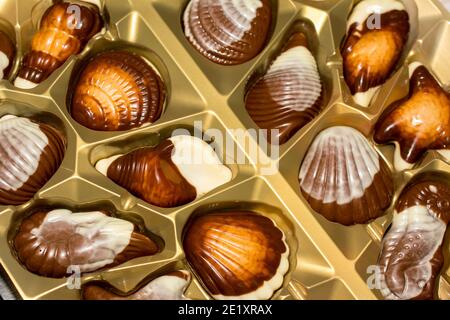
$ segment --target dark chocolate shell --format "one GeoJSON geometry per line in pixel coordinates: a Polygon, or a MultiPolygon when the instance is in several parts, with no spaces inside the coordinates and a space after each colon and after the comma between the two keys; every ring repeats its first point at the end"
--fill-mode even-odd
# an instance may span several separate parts
{"type": "Polygon", "coordinates": [[[129,221],[111,217],[101,211],[76,213],[63,209],[48,211],[38,211],[23,221],[17,234],[14,239],[14,247],[20,261],[29,271],[45,277],[60,278],[65,276],[78,269],[81,273],[92,272],[105,267],[111,267],[121,264],[134,258],[153,255],[158,252],[158,247],[155,242],[143,234],[134,231],[135,226],[129,221]]]}
{"type": "Polygon", "coordinates": [[[203,55],[213,62],[224,65],[234,65],[241,64],[252,59],[261,52],[267,40],[271,25],[272,15],[272,8],[269,0],[191,0],[186,7],[183,18],[184,30],[186,36],[190,43],[203,55]]]}
{"type": "Polygon", "coordinates": [[[321,132],[314,140],[307,153],[302,164],[299,177],[301,190],[303,195],[313,210],[319,213],[329,220],[345,225],[364,224],[383,215],[385,210],[390,206],[393,194],[393,183],[391,173],[387,165],[363,135],[358,131],[349,127],[331,127],[321,132]]]}
{"type": "Polygon", "coordinates": [[[102,173],[137,197],[151,204],[161,207],[174,207],[183,205],[192,201],[206,193],[231,180],[232,176],[230,169],[223,165],[211,146],[199,138],[181,135],[167,139],[155,147],[144,147],[133,151],[125,155],[115,156],[99,161],[95,167],[102,173]]]}
{"type": "Polygon", "coordinates": [[[25,55],[17,78],[14,84],[18,87],[26,89],[32,88],[41,82],[45,80],[71,56],[77,54],[82,51],[87,42],[102,29],[103,22],[97,7],[90,5],[82,5],[77,2],[58,2],[47,9],[42,18],[39,30],[33,37],[31,45],[31,51],[25,55]],[[80,20],[74,19],[74,15],[79,10],[80,20]],[[76,11],[74,6],[79,9],[76,11]]]}
{"type": "Polygon", "coordinates": [[[313,119],[320,111],[322,107],[322,84],[315,59],[308,48],[308,44],[305,34],[300,31],[292,35],[287,42],[281,54],[275,59],[265,75],[257,81],[255,85],[250,89],[246,97],[245,106],[250,116],[260,128],[268,130],[268,141],[274,143],[271,129],[279,131],[275,135],[279,144],[285,143],[299,130],[313,119]]]}
{"type": "Polygon", "coordinates": [[[208,290],[215,299],[270,299],[276,291],[282,286],[284,277],[289,268],[289,248],[286,243],[284,234],[270,219],[251,211],[233,211],[212,213],[195,217],[189,221],[184,234],[183,245],[187,260],[208,290]]]}
{"type": "Polygon", "coordinates": [[[16,51],[15,46],[13,42],[5,33],[0,30],[0,80],[8,77],[10,73],[14,60],[16,51]]]}
{"type": "Polygon", "coordinates": [[[108,51],[100,54],[90,60],[84,68],[75,87],[70,110],[73,118],[82,125],[94,130],[105,131],[116,131],[127,130],[152,123],[159,119],[163,111],[166,95],[165,85],[158,74],[146,61],[137,55],[126,51],[108,51]]]}
{"type": "Polygon", "coordinates": [[[349,17],[347,35],[340,50],[343,57],[344,74],[345,80],[356,102],[365,107],[369,105],[378,87],[385,83],[392,74],[398,64],[408,40],[410,29],[410,18],[407,10],[402,2],[398,0],[388,0],[384,1],[362,0],[353,10],[352,15],[349,17]],[[379,17],[379,27],[372,19],[379,17]]]}
{"type": "Polygon", "coordinates": [[[408,169],[414,165],[424,154],[428,150],[446,150],[450,149],[450,93],[443,89],[437,81],[424,66],[418,63],[414,63],[410,65],[410,88],[408,96],[394,103],[386,109],[377,122],[375,127],[374,140],[378,143],[382,144],[392,142],[398,143],[400,149],[396,151],[395,165],[398,170],[408,169]]]}
{"type": "Polygon", "coordinates": [[[119,292],[111,287],[110,286],[106,286],[102,283],[89,283],[82,288],[82,296],[84,300],[188,300],[183,295],[190,281],[191,277],[189,272],[183,270],[179,270],[159,277],[153,280],[131,293],[127,293],[119,292]]]}
{"type": "Polygon", "coordinates": [[[385,299],[400,300],[418,300],[433,299],[438,276],[444,264],[444,258],[442,246],[445,234],[450,218],[450,185],[440,180],[430,179],[413,183],[406,187],[399,198],[394,215],[392,225],[384,237],[378,264],[380,269],[380,290],[385,299]]]}
{"type": "Polygon", "coordinates": [[[0,205],[19,205],[31,200],[37,191],[43,187],[58,169],[64,157],[66,146],[65,139],[61,133],[51,126],[43,123],[36,123],[26,118],[8,115],[0,118],[0,205]]]}

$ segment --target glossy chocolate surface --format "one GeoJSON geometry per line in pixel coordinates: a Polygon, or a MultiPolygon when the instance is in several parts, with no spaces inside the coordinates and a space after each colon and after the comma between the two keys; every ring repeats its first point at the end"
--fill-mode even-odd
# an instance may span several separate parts
{"type": "Polygon", "coordinates": [[[84,68],[75,87],[70,110],[73,118],[82,125],[94,130],[105,131],[116,131],[127,130],[151,123],[159,119],[163,111],[166,95],[165,85],[155,70],[142,58],[136,54],[125,51],[112,51],[99,54],[90,60],[84,68]]]}
{"type": "Polygon", "coordinates": [[[12,65],[13,65],[16,52],[15,46],[13,42],[9,37],[9,36],[0,30],[0,80],[8,77],[10,73],[12,65]]]}

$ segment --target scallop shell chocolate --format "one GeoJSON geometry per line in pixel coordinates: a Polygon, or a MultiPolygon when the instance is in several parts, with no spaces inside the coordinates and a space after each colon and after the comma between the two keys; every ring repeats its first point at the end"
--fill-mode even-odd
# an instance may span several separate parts
{"type": "Polygon", "coordinates": [[[196,137],[184,135],[179,135],[165,140],[155,147],[144,147],[133,151],[125,155],[118,155],[98,161],[96,165],[97,170],[137,197],[151,204],[161,207],[174,207],[186,204],[222,185],[230,181],[232,177],[232,171],[222,163],[212,147],[202,140],[196,137]]]}
{"type": "Polygon", "coordinates": [[[8,77],[10,73],[14,60],[16,51],[15,46],[12,40],[5,33],[0,30],[0,80],[8,77]]]}
{"type": "Polygon", "coordinates": [[[211,213],[195,217],[189,221],[184,233],[183,246],[187,260],[195,272],[214,298],[222,300],[239,299],[245,300],[249,299],[258,300],[270,299],[276,291],[282,286],[284,278],[289,268],[289,248],[286,242],[284,233],[268,218],[251,211],[234,211],[211,213]]]}
{"type": "Polygon", "coordinates": [[[48,8],[42,17],[39,30],[34,36],[31,43],[31,51],[24,56],[18,76],[15,81],[15,86],[24,89],[30,89],[35,87],[40,83],[48,78],[54,71],[65,63],[70,56],[80,53],[88,41],[96,34],[102,30],[103,22],[97,7],[88,3],[82,4],[79,2],[58,2],[48,8]],[[79,19],[74,18],[74,12],[79,12],[79,19]]]}
{"type": "Polygon", "coordinates": [[[125,293],[115,290],[110,286],[106,286],[101,283],[89,283],[82,288],[82,296],[84,300],[190,300],[184,297],[184,293],[190,281],[191,277],[190,273],[184,270],[180,270],[159,277],[151,281],[147,284],[131,293],[125,293]]]}
{"type": "Polygon", "coordinates": [[[184,11],[183,20],[185,36],[197,51],[210,60],[218,64],[225,65],[239,65],[252,59],[261,52],[268,38],[271,25],[272,15],[270,0],[191,0],[184,11]]]}
{"type": "Polygon", "coordinates": [[[70,109],[72,117],[82,125],[91,129],[101,131],[118,131],[127,130],[152,123],[159,119],[163,111],[166,94],[165,85],[157,72],[142,58],[136,54],[125,51],[108,51],[100,54],[91,59],[84,68],[75,86],[70,109]]]}
{"type": "Polygon", "coordinates": [[[378,143],[383,144],[393,142],[396,144],[395,161],[395,166],[397,170],[402,170],[411,168],[428,150],[437,150],[446,156],[450,156],[450,93],[443,89],[438,82],[431,74],[426,67],[416,62],[409,65],[410,81],[410,88],[409,93],[406,97],[395,102],[385,110],[376,123],[374,135],[374,140],[378,143]]]}
{"type": "Polygon", "coordinates": [[[48,181],[58,169],[64,157],[66,146],[65,138],[58,130],[47,124],[34,122],[27,118],[7,115],[0,118],[0,205],[20,205],[30,200],[48,181]]]}
{"type": "Polygon", "coordinates": [[[344,75],[347,84],[356,103],[362,106],[367,107],[380,87],[388,80],[396,68],[408,43],[409,37],[413,32],[417,18],[417,8],[411,0],[387,0],[383,1],[373,0],[363,0],[356,5],[347,21],[347,35],[340,50],[343,57],[344,75]]]}
{"type": "Polygon", "coordinates": [[[37,211],[23,221],[14,239],[14,247],[21,262],[29,271],[45,277],[60,278],[65,276],[76,270],[85,273],[95,271],[105,267],[112,267],[138,257],[153,255],[159,251],[156,243],[144,234],[135,231],[135,225],[128,221],[112,217],[104,212],[97,211],[89,212],[74,212],[64,209],[49,210],[41,210],[37,211]]]}
{"type": "Polygon", "coordinates": [[[265,75],[257,81],[247,94],[245,104],[247,112],[260,128],[268,130],[267,139],[274,144],[274,136],[279,144],[284,144],[299,130],[313,119],[320,111],[322,107],[322,84],[315,59],[308,48],[308,41],[305,34],[301,32],[296,32],[289,38],[281,54],[275,59],[265,75]]]}
{"type": "Polygon", "coordinates": [[[395,209],[392,225],[384,237],[382,243],[382,249],[378,263],[380,272],[381,292],[385,299],[396,300],[418,300],[433,299],[438,276],[444,264],[444,257],[442,245],[447,227],[450,220],[450,185],[442,180],[432,179],[422,179],[407,186],[401,194],[395,209]]]}
{"type": "Polygon", "coordinates": [[[349,127],[338,126],[329,128],[323,131],[315,138],[308,151],[301,166],[299,177],[301,192],[313,210],[319,213],[329,220],[345,225],[363,224],[381,216],[391,203],[393,194],[393,184],[392,175],[387,165],[363,135],[358,131],[349,127]]]}

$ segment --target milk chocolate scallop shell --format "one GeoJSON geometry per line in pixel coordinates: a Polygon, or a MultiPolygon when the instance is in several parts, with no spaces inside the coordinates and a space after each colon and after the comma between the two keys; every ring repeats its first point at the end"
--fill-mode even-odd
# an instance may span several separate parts
{"type": "Polygon", "coordinates": [[[155,147],[143,147],[124,155],[118,155],[98,161],[96,165],[97,170],[139,198],[151,204],[161,207],[174,207],[186,204],[222,185],[230,181],[232,177],[232,171],[222,163],[212,147],[202,140],[193,136],[181,135],[168,138],[155,147]]]}
{"type": "Polygon", "coordinates": [[[265,74],[251,87],[246,96],[245,103],[246,109],[251,117],[260,128],[268,130],[267,137],[270,142],[274,143],[273,138],[281,144],[286,142],[300,129],[312,120],[320,111],[322,107],[322,85],[316,62],[308,47],[308,40],[303,32],[296,32],[290,36],[279,56],[273,62],[265,74]],[[279,130],[275,135],[271,130],[279,130]]]}
{"type": "Polygon", "coordinates": [[[380,274],[381,286],[380,291],[385,299],[396,300],[417,300],[434,299],[438,276],[444,264],[444,254],[442,245],[447,227],[450,220],[450,185],[448,181],[434,177],[419,180],[408,185],[402,192],[396,205],[392,224],[383,238],[381,251],[378,263],[380,274]]]}
{"type": "Polygon", "coordinates": [[[65,209],[44,210],[37,210],[30,216],[23,220],[18,231],[13,240],[14,246],[17,256],[21,262],[29,271],[42,276],[56,278],[61,278],[77,270],[83,273],[92,272],[105,267],[112,267],[138,257],[153,255],[158,252],[158,246],[152,239],[136,230],[136,226],[128,221],[110,216],[107,211],[75,212],[65,209]]]}
{"type": "Polygon", "coordinates": [[[407,0],[363,0],[355,6],[347,22],[347,34],[341,48],[345,80],[356,103],[367,107],[380,87],[389,79],[397,66],[408,43],[409,36],[413,34],[417,17],[417,8],[413,1],[407,0]]]}
{"type": "Polygon", "coordinates": [[[272,18],[272,10],[270,0],[190,0],[183,14],[183,23],[185,35],[194,48],[204,56],[214,62],[223,65],[239,65],[252,59],[261,52],[267,40],[270,31],[272,18]]]}
{"type": "Polygon", "coordinates": [[[91,129],[101,131],[118,131],[127,130],[152,123],[159,119],[163,111],[166,97],[166,89],[163,81],[155,69],[141,57],[136,54],[126,51],[108,51],[99,54],[91,59],[82,70],[74,89],[71,101],[70,111],[73,118],[82,125],[91,129]]]}
{"type": "Polygon", "coordinates": [[[364,224],[383,215],[385,210],[390,206],[394,190],[392,176],[387,165],[374,148],[360,132],[353,128],[342,126],[336,126],[323,130],[315,139],[308,150],[301,166],[299,177],[301,192],[313,210],[319,213],[329,220],[345,225],[364,224]]]}
{"type": "Polygon", "coordinates": [[[276,291],[282,286],[284,277],[289,269],[289,248],[286,242],[284,233],[276,226],[272,220],[253,211],[228,211],[226,212],[213,212],[190,219],[184,232],[183,246],[188,262],[213,297],[220,300],[237,299],[248,300],[246,299],[259,300],[270,299],[276,291]]]}
{"type": "Polygon", "coordinates": [[[70,56],[80,53],[84,48],[87,42],[96,34],[102,30],[103,22],[98,7],[86,2],[63,2],[61,1],[54,4],[46,10],[41,20],[38,32],[34,35],[31,44],[31,51],[24,56],[18,75],[14,83],[16,87],[27,89],[33,88],[46,79],[58,68],[64,64],[70,56]],[[74,19],[74,13],[79,13],[79,19],[74,19]]]}
{"type": "Polygon", "coordinates": [[[10,115],[6,115],[0,118],[0,205],[20,205],[30,200],[48,181],[58,169],[64,157],[66,148],[66,140],[62,133],[58,130],[47,124],[35,122],[27,118],[10,115]]]}
{"type": "Polygon", "coordinates": [[[0,30],[0,80],[8,77],[10,73],[14,60],[16,52],[15,45],[8,35],[0,30]]]}
{"type": "Polygon", "coordinates": [[[190,272],[183,270],[179,270],[159,277],[138,288],[129,293],[120,292],[112,287],[101,282],[94,282],[85,284],[82,289],[82,298],[85,300],[189,300],[183,295],[189,283],[191,278],[190,272]]]}
{"type": "Polygon", "coordinates": [[[409,64],[410,84],[409,95],[393,103],[385,110],[376,123],[374,133],[374,140],[378,143],[382,144],[394,142],[396,146],[395,157],[395,166],[397,170],[409,169],[429,150],[437,150],[447,156],[450,154],[450,93],[445,90],[433,76],[425,66],[417,62],[409,64]]]}

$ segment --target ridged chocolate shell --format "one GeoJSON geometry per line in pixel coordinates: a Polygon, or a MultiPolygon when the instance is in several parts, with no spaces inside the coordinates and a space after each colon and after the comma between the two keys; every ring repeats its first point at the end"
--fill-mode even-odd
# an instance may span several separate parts
{"type": "Polygon", "coordinates": [[[287,42],[281,54],[275,59],[265,75],[257,81],[247,94],[245,103],[246,109],[253,120],[260,128],[268,130],[267,139],[273,144],[271,130],[280,130],[276,137],[280,144],[284,144],[299,130],[313,119],[320,111],[322,107],[322,84],[315,59],[308,48],[308,43],[304,33],[298,32],[292,35],[287,42]]]}
{"type": "Polygon", "coordinates": [[[174,207],[186,204],[207,193],[232,179],[231,171],[221,163],[219,158],[212,147],[202,140],[195,137],[181,135],[165,140],[155,147],[143,147],[124,155],[114,156],[110,158],[101,160],[96,164],[96,168],[117,184],[124,188],[137,197],[151,204],[161,207],[174,207]]]}
{"type": "Polygon", "coordinates": [[[65,139],[61,132],[49,125],[42,123],[38,124],[26,118],[12,116],[8,115],[0,118],[0,205],[20,205],[30,200],[35,194],[40,189],[46,184],[58,169],[64,157],[66,146],[65,139]]]}
{"type": "Polygon", "coordinates": [[[299,177],[301,190],[303,195],[313,210],[319,213],[329,220],[345,225],[363,224],[381,216],[390,205],[393,194],[393,183],[391,173],[387,165],[380,157],[376,151],[359,131],[349,127],[331,127],[321,132],[315,139],[310,147],[302,164],[299,177]]]}
{"type": "Polygon", "coordinates": [[[183,246],[187,260],[208,290],[215,299],[268,299],[272,297],[275,291],[281,287],[285,275],[290,267],[288,259],[289,251],[283,232],[268,218],[250,211],[235,211],[233,212],[219,212],[198,216],[190,220],[184,233],[183,246]]]}
{"type": "Polygon", "coordinates": [[[388,80],[397,66],[408,40],[410,29],[409,15],[402,1],[394,0],[379,1],[369,0],[362,0],[354,9],[349,19],[347,35],[342,45],[341,52],[343,59],[345,80],[356,102],[363,106],[369,105],[377,88],[388,80]],[[380,26],[372,26],[374,15],[370,12],[378,12],[380,26]]]}
{"type": "Polygon", "coordinates": [[[267,40],[271,25],[272,15],[272,8],[269,0],[191,0],[186,7],[183,18],[184,30],[186,36],[189,41],[200,53],[213,62],[224,65],[234,65],[241,64],[252,59],[261,52],[267,40]]]}
{"type": "Polygon", "coordinates": [[[60,209],[56,210],[36,212],[21,223],[19,230],[14,239],[14,247],[20,261],[29,271],[42,276],[56,278],[64,277],[79,268],[82,273],[95,271],[105,267],[112,267],[138,257],[153,255],[158,252],[158,246],[150,238],[143,234],[134,231],[135,227],[131,222],[109,216],[102,212],[91,212],[73,213],[69,210],[60,209]]]}
{"type": "Polygon", "coordinates": [[[104,52],[90,60],[83,70],[75,87],[75,91],[72,98],[71,109],[72,118],[84,126],[94,130],[105,131],[116,131],[127,130],[151,123],[159,119],[163,111],[166,95],[165,85],[160,77],[150,65],[136,54],[124,51],[104,52]]]}
{"type": "Polygon", "coordinates": [[[110,286],[106,286],[102,283],[89,283],[82,288],[82,296],[84,300],[187,300],[183,295],[190,281],[191,276],[189,272],[183,270],[179,270],[157,278],[131,293],[124,293],[116,290],[110,286]]]}
{"type": "Polygon", "coordinates": [[[80,53],[88,41],[103,28],[103,22],[97,7],[89,5],[80,5],[79,2],[75,3],[67,2],[60,2],[53,5],[45,12],[41,21],[39,31],[34,35],[31,45],[31,51],[24,56],[15,85],[24,88],[30,88],[46,79],[71,56],[80,53]],[[73,18],[75,10],[70,6],[77,6],[79,10],[80,21],[75,21],[73,18]]]}
{"type": "Polygon", "coordinates": [[[433,299],[438,276],[444,264],[444,256],[442,246],[446,229],[450,219],[450,185],[439,180],[432,179],[420,181],[409,185],[402,193],[399,198],[391,227],[384,237],[378,264],[380,269],[381,292],[386,299],[399,300],[426,300],[433,299]]]}
{"type": "Polygon", "coordinates": [[[409,68],[410,74],[410,86],[409,93],[406,97],[399,100],[390,105],[383,113],[378,120],[375,126],[374,139],[377,143],[383,144],[391,142],[397,142],[399,146],[399,150],[396,154],[395,163],[396,169],[401,170],[411,167],[429,150],[446,150],[450,149],[450,93],[441,87],[439,83],[428,70],[428,69],[419,63],[412,63],[409,68]]]}
{"type": "Polygon", "coordinates": [[[11,67],[13,64],[16,52],[14,43],[12,41],[5,33],[0,30],[0,80],[8,77],[10,73],[11,67]]]}

